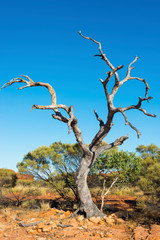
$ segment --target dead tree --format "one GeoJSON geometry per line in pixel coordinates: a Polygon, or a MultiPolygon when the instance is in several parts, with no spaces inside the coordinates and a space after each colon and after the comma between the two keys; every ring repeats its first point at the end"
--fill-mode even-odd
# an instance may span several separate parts
{"type": "Polygon", "coordinates": [[[24,83],[25,85],[18,88],[21,90],[25,88],[38,86],[47,88],[51,96],[51,105],[44,106],[42,105],[33,105],[31,110],[36,109],[40,109],[45,110],[49,109],[53,110],[52,117],[67,124],[68,126],[68,134],[72,130],[83,152],[83,156],[78,170],[75,175],[75,179],[79,200],[79,206],[76,213],[83,213],[86,217],[99,216],[103,217],[103,214],[93,202],[91,196],[87,183],[87,176],[91,168],[97,157],[105,151],[114,147],[122,144],[128,137],[127,135],[119,137],[113,142],[105,146],[101,146],[102,141],[107,135],[111,128],[113,124],[113,118],[116,113],[120,112],[124,118],[126,126],[127,124],[136,131],[138,138],[141,134],[137,128],[129,122],[126,114],[127,110],[136,109],[140,111],[146,115],[152,117],[157,117],[153,114],[149,114],[146,110],[141,107],[143,101],[147,101],[148,102],[153,98],[148,96],[149,87],[145,79],[142,79],[138,77],[131,77],[130,75],[131,71],[134,67],[131,66],[137,61],[138,57],[133,60],[128,67],[126,75],[124,79],[120,81],[118,71],[123,68],[123,64],[115,68],[110,62],[106,56],[103,52],[101,47],[101,43],[89,37],[87,37],[81,34],[81,31],[79,31],[80,36],[93,42],[98,45],[99,49],[99,54],[95,55],[101,58],[107,65],[111,70],[107,74],[107,76],[105,80],[100,79],[104,90],[108,106],[108,112],[107,119],[104,121],[101,119],[95,109],[94,111],[96,118],[99,123],[99,129],[89,146],[84,142],[81,131],[78,125],[77,120],[74,114],[73,110],[73,106],[67,106],[63,104],[56,104],[56,96],[54,88],[50,84],[46,83],[38,82],[34,82],[30,77],[22,75],[18,77],[11,80],[7,83],[1,87],[4,88],[11,85],[15,83],[24,83]],[[137,80],[143,82],[145,86],[145,97],[143,98],[139,97],[138,104],[126,107],[115,107],[113,104],[113,100],[115,95],[121,86],[129,80],[137,80]],[[115,79],[113,88],[110,94],[107,88],[107,85],[113,75],[115,79]],[[68,117],[64,116],[61,112],[61,108],[66,112],[68,117]]]}

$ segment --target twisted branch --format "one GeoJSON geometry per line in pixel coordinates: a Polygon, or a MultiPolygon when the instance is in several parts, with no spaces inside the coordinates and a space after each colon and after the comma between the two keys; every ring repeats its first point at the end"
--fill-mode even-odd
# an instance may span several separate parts
{"type": "Polygon", "coordinates": [[[148,94],[149,86],[145,79],[144,79],[137,77],[131,77],[130,74],[132,69],[134,69],[133,65],[137,60],[139,57],[136,56],[134,60],[129,64],[127,71],[126,76],[123,80],[119,81],[119,77],[117,71],[124,67],[121,65],[116,68],[110,63],[106,56],[103,52],[101,47],[101,43],[97,41],[92,38],[82,35],[81,31],[79,31],[79,33],[84,39],[88,39],[92,41],[97,44],[98,44],[100,54],[93,55],[96,56],[101,57],[101,59],[105,61],[107,65],[111,68],[112,71],[107,72],[107,78],[103,81],[101,78],[100,80],[103,85],[108,105],[108,114],[106,124],[102,123],[101,118],[100,120],[98,116],[95,112],[98,121],[100,122],[100,128],[98,132],[95,136],[90,145],[90,149],[92,149],[97,150],[99,147],[104,137],[107,135],[111,128],[113,124],[113,118],[115,113],[120,112],[121,112],[123,116],[125,119],[125,124],[128,125],[137,132],[138,139],[140,135],[141,134],[138,129],[131,124],[128,120],[126,115],[124,112],[131,109],[136,109],[143,112],[143,113],[148,116],[155,117],[157,116],[154,114],[147,113],[147,111],[142,108],[141,105],[143,101],[148,101],[152,99],[152,97],[148,97],[148,94]],[[145,98],[143,98],[139,97],[139,101],[138,101],[137,105],[132,105],[125,108],[115,107],[114,108],[113,101],[114,97],[118,90],[124,83],[128,81],[129,80],[137,80],[143,82],[145,85],[145,98]],[[113,75],[115,75],[115,83],[112,89],[111,94],[108,91],[107,85],[113,75]]]}
{"type": "Polygon", "coordinates": [[[141,108],[141,105],[143,101],[148,101],[152,99],[154,97],[150,97],[144,98],[139,97],[139,101],[138,101],[137,105],[133,105],[123,108],[116,108],[116,112],[121,112],[123,116],[125,119],[125,125],[128,125],[137,132],[137,138],[138,136],[138,139],[141,134],[137,128],[135,127],[129,122],[127,117],[125,113],[124,112],[132,109],[136,109],[141,111],[146,115],[152,117],[156,117],[156,115],[154,114],[147,113],[147,111],[145,109],[141,108]]]}
{"type": "Polygon", "coordinates": [[[15,83],[24,83],[27,85],[17,88],[20,90],[24,89],[25,88],[36,86],[39,86],[47,88],[51,96],[52,100],[52,105],[56,105],[56,96],[55,91],[51,85],[47,83],[39,82],[35,82],[29,77],[25,75],[19,75],[25,78],[27,79],[24,79],[20,77],[15,78],[10,80],[10,82],[4,84],[0,89],[0,90],[9,86],[10,86],[15,83]]]}
{"type": "Polygon", "coordinates": [[[52,110],[55,112],[52,115],[53,118],[68,124],[68,133],[70,133],[72,128],[76,138],[76,139],[84,152],[89,152],[89,149],[85,143],[84,143],[81,132],[77,124],[77,120],[73,113],[73,106],[71,106],[69,107],[63,104],[56,104],[56,96],[54,88],[49,84],[47,83],[39,82],[35,82],[29,77],[25,75],[19,75],[23,77],[18,77],[10,80],[10,82],[4,84],[0,89],[6,88],[6,87],[10,86],[15,83],[24,83],[27,85],[17,88],[21,90],[25,88],[36,86],[44,87],[47,88],[51,96],[51,105],[45,105],[47,106],[39,105],[33,105],[30,111],[31,111],[34,109],[48,110],[52,110]],[[58,109],[62,109],[66,111],[69,116],[69,118],[66,117],[62,115],[58,109]]]}
{"type": "MultiPolygon", "coordinates": [[[[105,61],[108,66],[113,70],[115,69],[113,65],[111,63],[107,58],[105,54],[103,52],[101,47],[101,43],[89,37],[87,37],[83,35],[82,35],[81,31],[78,32],[80,35],[81,36],[85,39],[86,39],[90,40],[99,45],[99,49],[100,55],[99,54],[93,55],[96,56],[101,57],[101,59],[105,61]]],[[[118,83],[119,81],[119,77],[117,73],[115,71],[114,75],[115,73],[115,78],[118,83]]]]}
{"type": "Polygon", "coordinates": [[[137,77],[131,77],[130,74],[131,70],[135,68],[131,66],[136,62],[139,57],[136,56],[134,60],[129,64],[126,76],[121,82],[120,80],[120,86],[121,86],[126,82],[129,80],[137,80],[143,82],[144,82],[145,86],[146,86],[145,90],[146,92],[145,91],[145,96],[147,99],[148,90],[150,89],[148,84],[145,79],[144,79],[137,77]]]}
{"type": "Polygon", "coordinates": [[[137,132],[137,136],[139,139],[140,134],[141,135],[140,131],[129,122],[127,117],[125,113],[123,111],[121,112],[125,119],[125,125],[128,125],[137,132]]]}
{"type": "Polygon", "coordinates": [[[123,135],[125,136],[122,136],[118,138],[113,142],[107,145],[105,145],[97,149],[95,153],[96,155],[97,156],[110,149],[116,146],[118,146],[122,145],[124,141],[128,139],[128,135],[123,135]]]}
{"type": "Polygon", "coordinates": [[[106,64],[110,67],[111,71],[109,71],[107,77],[104,82],[101,78],[100,80],[103,85],[107,101],[108,113],[106,123],[99,118],[98,114],[94,111],[96,117],[100,124],[100,128],[90,144],[89,148],[85,145],[82,136],[81,132],[77,124],[77,120],[73,113],[73,106],[69,107],[63,104],[56,104],[56,96],[55,91],[51,85],[47,83],[38,82],[34,82],[32,79],[25,75],[21,75],[21,76],[11,80],[11,81],[3,85],[1,89],[11,85],[14,83],[25,83],[26,85],[19,88],[20,90],[28,87],[39,86],[47,88],[52,98],[51,105],[46,106],[38,105],[33,105],[31,110],[36,109],[50,109],[54,111],[52,115],[53,118],[63,122],[67,123],[68,127],[68,133],[70,133],[72,128],[78,142],[84,151],[90,153],[88,149],[96,151],[100,146],[103,139],[107,135],[111,128],[113,124],[113,118],[115,113],[121,112],[125,119],[125,123],[137,132],[137,136],[140,137],[140,133],[138,129],[133,126],[128,120],[126,115],[124,112],[132,109],[136,109],[143,112],[146,116],[156,117],[156,115],[154,114],[147,113],[147,111],[141,107],[143,101],[148,101],[152,99],[152,97],[148,97],[149,86],[145,79],[137,77],[130,77],[131,70],[135,67],[131,66],[137,61],[138,57],[134,57],[136,58],[129,64],[127,71],[126,76],[123,80],[119,81],[119,77],[117,71],[124,67],[121,65],[115,68],[108,59],[102,50],[101,43],[97,41],[92,38],[82,35],[81,31],[79,31],[80,36],[86,39],[90,40],[98,45],[100,54],[94,55],[102,58],[101,59],[105,61],[106,64]],[[137,80],[143,82],[145,85],[145,98],[139,97],[139,101],[138,101],[137,105],[132,105],[125,108],[116,107],[113,105],[113,101],[114,97],[118,90],[124,83],[129,80],[137,80]],[[110,94],[108,91],[107,85],[113,75],[115,76],[115,83],[110,94]],[[62,109],[66,111],[69,117],[63,116],[58,109],[62,109]]]}

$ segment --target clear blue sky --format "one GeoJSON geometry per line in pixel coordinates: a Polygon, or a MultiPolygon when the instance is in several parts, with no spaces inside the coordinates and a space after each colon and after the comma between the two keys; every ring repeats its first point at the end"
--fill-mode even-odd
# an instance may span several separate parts
{"type": "MultiPolygon", "coordinates": [[[[149,94],[155,98],[149,104],[145,102],[143,106],[148,112],[157,114],[157,118],[151,118],[135,110],[128,112],[128,118],[142,133],[141,138],[137,139],[136,132],[125,125],[123,117],[118,113],[114,120],[114,126],[105,140],[111,142],[121,135],[129,134],[129,138],[120,149],[132,151],[140,144],[146,145],[154,143],[160,147],[160,103],[160,75],[159,71],[160,63],[160,0],[152,0],[116,1],[100,0],[58,0],[6,0],[0,2],[0,86],[22,73],[28,75],[35,81],[41,81],[48,82],[54,86],[57,96],[57,103],[62,103],[68,105],[74,105],[74,112],[79,122],[85,142],[89,143],[99,128],[98,123],[93,113],[93,109],[97,110],[101,118],[106,119],[106,102],[102,86],[98,78],[105,78],[105,74],[109,69],[101,59],[92,56],[98,52],[97,45],[80,37],[76,32],[81,29],[82,33],[95,39],[101,41],[103,50],[114,66],[126,65],[119,75],[122,79],[125,75],[127,67],[136,55],[140,56],[131,75],[146,78],[151,89],[149,94]]],[[[47,145],[60,140],[66,143],[76,142],[73,133],[67,134],[68,130],[66,124],[54,120],[51,116],[51,112],[36,110],[29,112],[33,104],[50,104],[50,97],[45,89],[39,88],[28,88],[20,91],[17,84],[0,91],[0,124],[1,128],[0,141],[0,167],[10,168],[16,170],[16,163],[22,160],[24,155],[39,146],[47,145]]],[[[115,106],[126,106],[132,104],[136,104],[139,96],[144,96],[144,84],[137,81],[129,81],[118,93],[114,102],[115,106]]]]}

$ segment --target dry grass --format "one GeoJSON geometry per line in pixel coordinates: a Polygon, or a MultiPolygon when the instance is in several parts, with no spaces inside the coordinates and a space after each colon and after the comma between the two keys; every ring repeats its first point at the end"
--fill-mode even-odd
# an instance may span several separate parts
{"type": "Polygon", "coordinates": [[[46,211],[50,209],[50,204],[43,201],[40,203],[40,206],[42,211],[46,211]]]}
{"type": "Polygon", "coordinates": [[[125,186],[127,187],[123,187],[119,189],[112,189],[110,193],[110,194],[115,195],[123,196],[124,195],[133,196],[140,197],[144,195],[144,192],[143,191],[138,188],[140,187],[135,186],[137,187],[129,187],[125,186]]]}

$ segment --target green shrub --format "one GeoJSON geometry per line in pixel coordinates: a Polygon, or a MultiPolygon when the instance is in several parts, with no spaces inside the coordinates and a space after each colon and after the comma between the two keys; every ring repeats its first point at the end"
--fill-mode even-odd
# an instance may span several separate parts
{"type": "Polygon", "coordinates": [[[144,199],[137,199],[136,204],[137,209],[142,210],[146,209],[146,203],[144,199]]]}
{"type": "Polygon", "coordinates": [[[16,185],[29,186],[34,186],[34,185],[33,181],[27,180],[17,180],[17,181],[16,185]]]}
{"type": "Polygon", "coordinates": [[[32,200],[27,200],[22,203],[22,207],[25,208],[33,208],[36,204],[36,200],[34,199],[30,199],[32,200]]]}
{"type": "Polygon", "coordinates": [[[16,185],[17,177],[15,171],[8,169],[1,168],[0,171],[0,185],[1,189],[3,187],[14,187],[16,185]]]}

